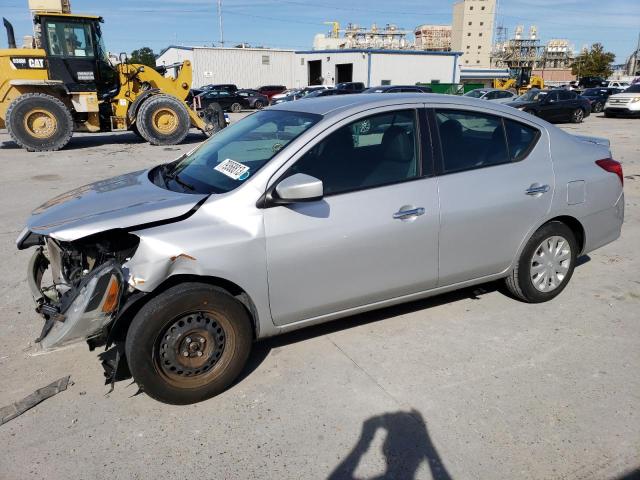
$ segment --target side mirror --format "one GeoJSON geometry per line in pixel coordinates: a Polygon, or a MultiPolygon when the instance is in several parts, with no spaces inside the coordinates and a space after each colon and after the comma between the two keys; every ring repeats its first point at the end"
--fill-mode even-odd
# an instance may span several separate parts
{"type": "Polygon", "coordinates": [[[321,180],[306,174],[299,173],[291,176],[283,180],[276,186],[275,191],[277,198],[274,198],[276,204],[283,204],[301,202],[307,202],[319,200],[323,197],[323,184],[321,180]]]}

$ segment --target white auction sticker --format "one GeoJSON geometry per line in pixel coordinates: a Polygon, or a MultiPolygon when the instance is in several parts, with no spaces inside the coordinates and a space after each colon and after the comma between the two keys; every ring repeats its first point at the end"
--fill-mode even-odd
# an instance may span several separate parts
{"type": "Polygon", "coordinates": [[[248,179],[250,167],[230,159],[226,159],[217,165],[214,169],[231,178],[235,180],[245,180],[247,177],[248,179]]]}

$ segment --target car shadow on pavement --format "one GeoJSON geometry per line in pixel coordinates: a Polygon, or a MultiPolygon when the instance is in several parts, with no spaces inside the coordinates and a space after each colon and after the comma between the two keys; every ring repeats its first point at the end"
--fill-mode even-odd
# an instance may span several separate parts
{"type": "Polygon", "coordinates": [[[400,411],[370,417],[363,423],[360,437],[351,451],[329,476],[327,480],[348,480],[359,478],[354,475],[364,456],[369,451],[377,430],[383,430],[387,433],[381,449],[386,463],[384,473],[368,478],[372,480],[395,480],[399,479],[408,480],[414,479],[422,463],[427,461],[433,480],[452,480],[450,476],[430,438],[425,421],[420,413],[413,408],[410,412],[400,411]]]}
{"type": "MultiPolygon", "coordinates": [[[[78,150],[111,145],[144,144],[147,142],[132,132],[123,132],[121,133],[98,133],[80,136],[74,136],[62,150],[78,150]]],[[[202,142],[207,139],[201,132],[191,131],[181,144],[194,144],[202,142]]],[[[10,140],[0,143],[0,150],[8,149],[22,149],[15,141],[10,140]]],[[[156,147],[159,148],[168,148],[166,147],[156,147]]],[[[176,146],[171,147],[176,148],[176,146]]]]}

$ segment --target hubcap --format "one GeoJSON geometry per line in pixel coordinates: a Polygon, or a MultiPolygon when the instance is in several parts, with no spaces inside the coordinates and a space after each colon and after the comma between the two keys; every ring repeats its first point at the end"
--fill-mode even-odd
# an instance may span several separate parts
{"type": "Polygon", "coordinates": [[[174,111],[166,108],[162,108],[153,113],[152,122],[155,129],[163,134],[171,134],[176,130],[178,125],[178,121],[177,116],[174,111]]]}
{"type": "Polygon", "coordinates": [[[552,236],[543,241],[535,250],[530,265],[530,277],[533,284],[536,289],[541,292],[549,292],[554,290],[560,286],[564,281],[571,265],[571,251],[569,243],[564,237],[558,236],[552,236]]]}
{"type": "Polygon", "coordinates": [[[171,324],[157,342],[158,362],[160,368],[165,375],[174,378],[194,377],[204,374],[214,367],[222,355],[226,344],[226,334],[220,323],[207,312],[197,312],[179,318],[171,324]]]}
{"type": "Polygon", "coordinates": [[[583,117],[584,114],[583,114],[582,110],[578,110],[574,112],[574,117],[576,121],[581,121],[583,117]]]}
{"type": "Polygon", "coordinates": [[[49,111],[41,109],[33,109],[24,116],[24,126],[26,131],[32,136],[37,138],[44,139],[51,137],[56,132],[57,126],[57,122],[55,116],[49,111]]]}

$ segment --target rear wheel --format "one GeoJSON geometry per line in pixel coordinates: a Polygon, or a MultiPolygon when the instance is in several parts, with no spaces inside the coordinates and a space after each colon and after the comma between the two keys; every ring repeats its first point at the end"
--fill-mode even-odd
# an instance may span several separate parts
{"type": "Polygon", "coordinates": [[[128,331],[125,344],[125,351],[129,367],[134,379],[141,389],[154,399],[170,404],[190,404],[210,398],[224,391],[239,375],[247,360],[252,345],[252,332],[250,319],[244,306],[228,293],[209,285],[194,283],[186,283],[172,287],[147,303],[135,317],[128,331]]]}
{"type": "Polygon", "coordinates": [[[598,102],[594,104],[593,109],[592,109],[594,113],[598,113],[602,112],[604,108],[604,104],[602,102],[598,102]]]}
{"type": "Polygon", "coordinates": [[[575,236],[570,228],[562,222],[554,221],[544,225],[534,233],[524,248],[512,273],[506,280],[506,284],[511,293],[521,300],[531,303],[537,303],[549,301],[562,292],[572,276],[575,266],[578,248],[575,236]]]}
{"type": "Polygon", "coordinates": [[[50,95],[38,93],[28,93],[20,96],[12,102],[7,111],[6,118],[6,125],[9,133],[14,141],[19,145],[29,151],[53,151],[61,149],[69,143],[73,130],[73,121],[70,111],[62,101],[50,95]]]}
{"type": "Polygon", "coordinates": [[[254,108],[258,110],[260,110],[264,108],[264,103],[262,101],[258,100],[256,100],[256,102],[254,104],[254,108]]]}
{"type": "Polygon", "coordinates": [[[230,110],[235,113],[237,113],[241,111],[242,110],[242,106],[241,104],[236,102],[231,105],[230,110]]]}
{"type": "Polygon", "coordinates": [[[168,95],[154,95],[145,101],[140,108],[137,115],[136,124],[139,132],[141,136],[153,145],[174,145],[182,142],[187,135],[191,126],[191,122],[187,108],[184,104],[176,98],[168,95]]]}
{"type": "Polygon", "coordinates": [[[571,122],[576,124],[580,123],[584,120],[584,116],[585,112],[581,108],[577,108],[572,112],[571,117],[571,122]]]}

